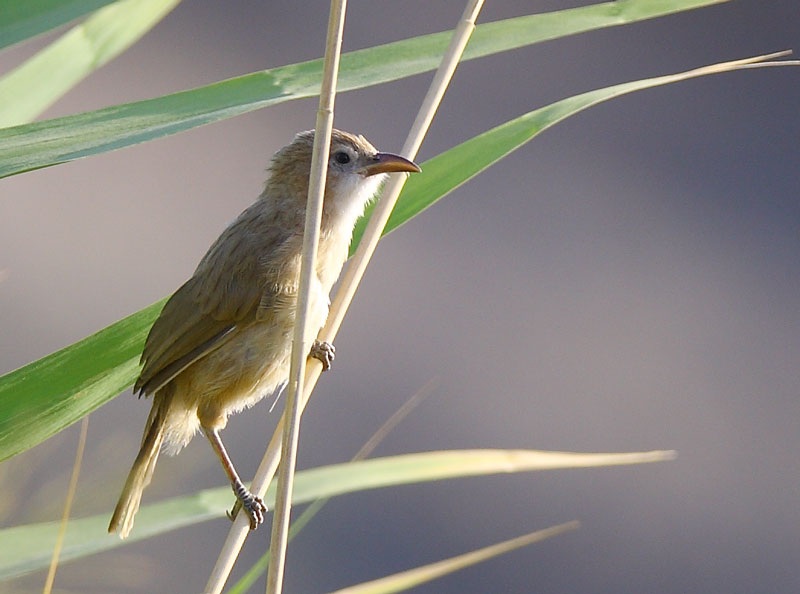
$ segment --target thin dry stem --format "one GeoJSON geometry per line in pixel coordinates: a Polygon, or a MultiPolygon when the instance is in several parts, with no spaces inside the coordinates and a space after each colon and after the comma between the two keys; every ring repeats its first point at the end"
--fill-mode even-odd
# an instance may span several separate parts
{"type": "MultiPolygon", "coordinates": [[[[408,176],[392,176],[389,181],[371,216],[358,247],[345,272],[339,290],[334,298],[325,328],[320,333],[321,340],[329,340],[327,335],[334,336],[339,328],[396,202],[408,176]]],[[[430,86],[403,148],[403,154],[409,158],[414,159],[442,99],[475,26],[475,22],[484,0],[471,0],[457,25],[448,48],[430,86]]]]}
{"type": "Polygon", "coordinates": [[[282,590],[288,540],[294,477],[299,437],[300,418],[303,410],[297,395],[303,393],[306,357],[310,347],[305,341],[307,323],[310,306],[310,292],[316,269],[316,262],[326,178],[328,155],[330,149],[337,78],[346,10],[346,0],[332,0],[329,17],[322,84],[316,122],[307,204],[296,320],[294,331],[287,401],[283,417],[289,420],[283,426],[282,454],[270,544],[270,560],[265,594],[280,594],[282,590]]]}
{"type": "Polygon", "coordinates": [[[84,454],[88,430],[89,417],[87,416],[82,419],[77,448],[71,476],[66,495],[62,517],[59,527],[48,572],[43,590],[43,594],[51,594],[56,573],[58,566],[70,515],[84,454]]]}
{"type": "Polygon", "coordinates": [[[404,420],[424,399],[428,397],[438,383],[438,378],[434,378],[430,380],[415,393],[382,424],[364,444],[352,458],[351,462],[360,461],[366,459],[374,450],[398,424],[404,420]]]}

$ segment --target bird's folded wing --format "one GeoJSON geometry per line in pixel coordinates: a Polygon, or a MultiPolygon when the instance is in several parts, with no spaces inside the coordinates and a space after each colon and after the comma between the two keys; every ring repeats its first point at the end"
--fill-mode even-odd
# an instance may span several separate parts
{"type": "Polygon", "coordinates": [[[271,245],[273,250],[284,253],[289,249],[294,240],[285,230],[273,227],[254,228],[245,217],[240,217],[220,238],[201,262],[193,277],[181,286],[168,301],[151,330],[142,355],[143,369],[133,391],[146,395],[154,393],[190,365],[222,346],[255,321],[263,322],[268,320],[275,308],[281,306],[286,296],[286,281],[295,277],[294,266],[264,267],[262,245],[271,245]]]}
{"type": "Polygon", "coordinates": [[[250,323],[261,297],[256,290],[249,299],[252,315],[247,315],[247,308],[243,302],[236,316],[221,316],[219,311],[210,311],[197,300],[195,292],[198,279],[193,277],[179,289],[168,301],[150,332],[142,355],[143,369],[133,391],[146,395],[154,393],[190,365],[224,344],[242,327],[250,323]]]}
{"type": "Polygon", "coordinates": [[[187,367],[219,348],[255,321],[268,321],[272,305],[280,296],[281,286],[262,271],[257,270],[258,262],[254,250],[236,254],[236,259],[227,265],[220,262],[203,261],[194,276],[185,283],[170,297],[148,335],[142,355],[142,371],[134,387],[134,392],[146,395],[153,394],[187,367]]]}

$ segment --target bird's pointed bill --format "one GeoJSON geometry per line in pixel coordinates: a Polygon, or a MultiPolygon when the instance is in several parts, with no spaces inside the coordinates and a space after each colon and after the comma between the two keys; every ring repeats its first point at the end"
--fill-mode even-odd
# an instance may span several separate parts
{"type": "Polygon", "coordinates": [[[376,153],[370,163],[363,168],[367,176],[384,173],[405,172],[421,172],[420,167],[412,161],[398,155],[390,153],[376,153]]]}

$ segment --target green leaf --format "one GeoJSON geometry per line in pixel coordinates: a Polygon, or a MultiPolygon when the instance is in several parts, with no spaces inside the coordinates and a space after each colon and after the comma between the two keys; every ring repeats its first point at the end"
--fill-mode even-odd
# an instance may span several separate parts
{"type": "Polygon", "coordinates": [[[488,560],[492,558],[564,533],[578,528],[580,524],[576,521],[572,521],[501,542],[457,556],[371,581],[337,590],[330,594],[388,594],[404,591],[419,585],[424,584],[454,572],[488,560]]]}
{"type": "MultiPolygon", "coordinates": [[[[297,505],[321,498],[391,486],[463,477],[573,468],[601,467],[666,461],[674,458],[674,452],[666,451],[631,453],[580,453],[525,450],[461,450],[417,453],[328,466],[297,472],[292,503],[297,505]]],[[[110,513],[73,520],[69,524],[61,555],[62,561],[74,559],[211,519],[223,517],[234,500],[229,486],[201,491],[192,495],[174,498],[142,507],[137,516],[135,529],[125,542],[106,532],[110,513]]],[[[58,529],[58,521],[0,529],[0,578],[10,578],[43,568],[48,565],[58,529]]],[[[264,499],[271,508],[276,494],[274,481],[264,499]]]]}
{"type": "MultiPolygon", "coordinates": [[[[386,235],[419,214],[445,196],[552,126],[592,106],[629,93],[707,75],[758,66],[798,65],[790,61],[753,64],[785,54],[779,53],[770,55],[718,64],[681,73],[625,83],[576,95],[535,110],[481,134],[423,163],[421,173],[409,177],[383,232],[386,235]]],[[[351,256],[359,242],[374,205],[369,205],[364,217],[357,223],[351,248],[351,256]]]]}
{"type": "MultiPolygon", "coordinates": [[[[66,427],[114,396],[133,382],[137,368],[135,362],[145,337],[148,325],[155,318],[158,306],[151,306],[59,352],[0,377],[0,460],[29,448],[66,427]]],[[[627,93],[709,74],[749,67],[766,56],[705,67],[688,72],[621,84],[565,99],[520,117],[472,139],[422,164],[423,171],[409,179],[384,234],[402,224],[505,155],[518,148],[552,125],[593,105],[627,93]]],[[[353,242],[354,248],[361,237],[359,228],[353,242]]],[[[796,64],[796,61],[764,64],[796,64]]]]}
{"type": "Polygon", "coordinates": [[[139,359],[147,333],[163,305],[162,301],[129,316],[85,339],[5,375],[0,378],[0,459],[8,458],[34,446],[86,415],[132,384],[139,372],[139,359]]]}
{"type": "Polygon", "coordinates": [[[30,38],[78,18],[113,2],[113,0],[0,0],[0,49],[30,38]]]}
{"type": "Polygon", "coordinates": [[[138,40],[178,4],[180,0],[122,0],[99,10],[84,22],[76,26],[36,55],[0,79],[0,97],[13,97],[14,101],[0,102],[0,127],[18,125],[31,121],[77,83],[118,55],[138,40]]]}
{"type": "MultiPolygon", "coordinates": [[[[195,89],[157,98],[0,130],[0,178],[148,141],[278,103],[316,95],[320,85],[321,59],[250,74],[195,89]]],[[[727,0],[625,0],[505,20],[478,26],[463,57],[467,60],[502,52],[549,39],[605,27],[614,26],[717,3],[727,0]]],[[[361,88],[410,76],[435,69],[450,38],[451,32],[441,32],[342,55],[338,86],[340,92],[361,88]]]]}

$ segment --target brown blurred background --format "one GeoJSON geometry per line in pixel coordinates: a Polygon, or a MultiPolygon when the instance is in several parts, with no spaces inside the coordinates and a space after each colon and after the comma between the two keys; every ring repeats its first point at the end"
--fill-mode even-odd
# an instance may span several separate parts
{"type": "MultiPolygon", "coordinates": [[[[556,127],[453,194],[382,243],[337,341],[336,369],[324,377],[304,421],[300,467],[346,461],[395,409],[433,377],[438,382],[432,395],[380,446],[376,456],[443,448],[530,448],[582,451],[679,450],[676,462],[644,466],[489,477],[383,490],[334,499],[290,548],[287,592],[323,592],[404,569],[577,517],[583,529],[418,588],[418,593],[765,592],[800,592],[800,398],[800,201],[800,70],[785,68],[722,75],[638,93],[598,106],[556,127]]],[[[0,372],[8,371],[81,338],[166,295],[184,281],[213,239],[260,191],[268,158],[298,130],[313,127],[316,99],[282,105],[136,147],[0,181],[0,372]]],[[[420,161],[538,106],[597,87],[800,46],[800,7],[796,0],[743,0],[639,24],[589,33],[462,65],[420,154],[420,161]]],[[[253,71],[317,57],[323,48],[328,2],[186,1],[138,45],[86,81],[47,114],[51,117],[164,94],[253,71]]],[[[69,592],[200,592],[228,529],[222,519],[63,566],[56,585],[69,592]]],[[[148,406],[126,393],[93,415],[75,513],[110,512],[140,438],[148,406]]],[[[0,467],[0,516],[3,526],[58,518],[77,438],[77,426],[0,467]]],[[[336,126],[364,134],[383,150],[399,150],[431,74],[338,96],[336,126]]],[[[345,51],[453,27],[464,6],[462,1],[350,2],[345,51]]],[[[225,483],[208,445],[198,438],[179,458],[163,458],[144,503],[225,483]]],[[[232,419],[224,438],[244,475],[253,473],[277,417],[263,404],[232,419]]],[[[582,4],[580,2],[488,1],[479,22],[582,4]]],[[[250,537],[236,576],[267,547],[268,529],[250,537]]],[[[38,590],[42,574],[0,586],[2,592],[38,590]]],[[[33,50],[27,45],[1,56],[4,71],[33,50]]]]}

